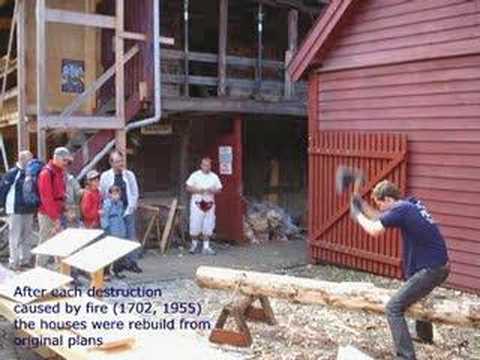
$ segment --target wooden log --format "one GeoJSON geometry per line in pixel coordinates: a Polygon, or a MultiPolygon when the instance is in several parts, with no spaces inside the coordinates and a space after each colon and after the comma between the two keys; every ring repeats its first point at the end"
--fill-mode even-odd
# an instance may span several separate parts
{"type": "MultiPolygon", "coordinates": [[[[203,288],[235,291],[247,296],[253,295],[271,297],[286,300],[294,303],[327,305],[343,309],[363,311],[380,314],[384,313],[386,304],[395,291],[377,287],[371,283],[351,282],[339,283],[265,273],[236,270],[224,268],[202,266],[198,268],[196,275],[197,283],[203,288]]],[[[480,328],[480,301],[469,300],[461,302],[453,300],[439,299],[430,296],[425,300],[409,308],[407,315],[416,319],[466,327],[480,328]]]]}

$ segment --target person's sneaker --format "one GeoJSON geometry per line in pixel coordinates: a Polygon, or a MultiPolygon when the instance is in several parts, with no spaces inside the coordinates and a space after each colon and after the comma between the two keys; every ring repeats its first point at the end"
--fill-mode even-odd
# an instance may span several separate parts
{"type": "Polygon", "coordinates": [[[212,249],[209,247],[208,248],[204,248],[202,251],[202,254],[205,255],[212,256],[216,255],[216,252],[212,249]]]}
{"type": "Polygon", "coordinates": [[[8,269],[15,272],[19,272],[21,269],[22,268],[18,265],[12,264],[9,263],[7,266],[8,269]]]}
{"type": "Polygon", "coordinates": [[[113,277],[117,279],[125,279],[126,277],[126,275],[119,273],[117,273],[113,272],[113,277]]]}
{"type": "Polygon", "coordinates": [[[199,246],[198,242],[196,245],[192,243],[189,250],[189,253],[192,254],[192,255],[197,253],[198,251],[199,246]]]}
{"type": "Polygon", "coordinates": [[[133,262],[130,266],[128,270],[129,270],[135,273],[142,273],[143,271],[138,265],[137,263],[133,262]]]}

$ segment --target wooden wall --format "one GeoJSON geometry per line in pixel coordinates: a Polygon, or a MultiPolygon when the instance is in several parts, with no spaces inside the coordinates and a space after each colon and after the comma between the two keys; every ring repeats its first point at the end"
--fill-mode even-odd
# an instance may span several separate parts
{"type": "Polygon", "coordinates": [[[325,67],[313,78],[318,81],[316,122],[319,130],[335,130],[381,132],[391,131],[408,134],[408,192],[424,200],[447,238],[453,270],[448,282],[457,287],[480,290],[480,187],[478,181],[480,174],[480,72],[480,26],[478,22],[480,1],[452,0],[423,0],[411,1],[389,0],[364,1],[351,21],[338,34],[336,45],[325,56],[325,67]]]}
{"type": "Polygon", "coordinates": [[[322,63],[324,69],[333,69],[352,68],[377,64],[389,64],[393,62],[401,62],[417,60],[432,59],[444,56],[451,56],[477,53],[480,46],[480,34],[478,30],[478,23],[480,0],[370,0],[368,1],[359,1],[350,19],[345,21],[333,42],[332,48],[322,63]]]}
{"type": "MultiPolygon", "coordinates": [[[[81,60],[85,62],[85,78],[86,86],[96,78],[99,64],[97,56],[99,45],[96,34],[97,30],[87,27],[53,23],[48,23],[47,28],[47,68],[48,90],[48,112],[60,112],[74,99],[76,94],[65,93],[61,92],[61,69],[62,59],[81,60]]],[[[27,99],[29,106],[36,106],[36,73],[35,20],[35,1],[27,1],[27,80],[27,99]]],[[[47,0],[47,7],[52,8],[83,12],[93,12],[97,0],[79,0],[75,1],[63,0],[47,0]]],[[[95,102],[92,98],[82,107],[82,111],[88,114],[92,112],[95,106],[95,102]]]]}

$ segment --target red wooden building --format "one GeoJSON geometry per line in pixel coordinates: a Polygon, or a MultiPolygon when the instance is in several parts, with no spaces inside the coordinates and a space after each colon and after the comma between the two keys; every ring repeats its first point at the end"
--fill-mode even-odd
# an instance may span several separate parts
{"type": "Polygon", "coordinates": [[[386,177],[398,182],[407,194],[414,194],[427,204],[446,237],[453,268],[449,285],[480,292],[480,122],[480,0],[332,0],[317,22],[289,65],[289,71],[294,80],[309,77],[309,245],[312,261],[336,263],[390,276],[400,276],[400,243],[397,233],[379,240],[368,239],[348,218],[348,200],[334,194],[333,175],[336,164],[347,163],[367,169],[370,181],[364,191],[365,196],[375,181],[386,177]]]}

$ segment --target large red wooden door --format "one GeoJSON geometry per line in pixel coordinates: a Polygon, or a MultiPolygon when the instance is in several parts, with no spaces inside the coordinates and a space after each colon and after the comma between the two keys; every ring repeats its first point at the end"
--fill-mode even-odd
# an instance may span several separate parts
{"type": "Polygon", "coordinates": [[[222,192],[216,196],[216,236],[220,239],[229,241],[244,242],[243,227],[243,220],[245,209],[245,204],[243,198],[242,133],[242,121],[239,116],[231,121],[227,121],[225,126],[220,122],[213,144],[209,150],[209,154],[212,159],[213,171],[219,176],[223,186],[222,192]]]}
{"type": "Polygon", "coordinates": [[[361,169],[367,178],[366,184],[361,190],[364,199],[368,200],[372,189],[380,180],[387,179],[398,185],[404,194],[406,189],[406,165],[407,143],[406,136],[398,134],[358,133],[336,131],[316,131],[311,137],[309,152],[309,247],[311,261],[316,262],[328,262],[392,277],[402,276],[401,257],[401,243],[398,231],[388,231],[380,237],[374,239],[368,235],[356,224],[351,220],[349,212],[349,193],[338,195],[335,189],[335,174],[338,166],[345,165],[361,169]]]}

